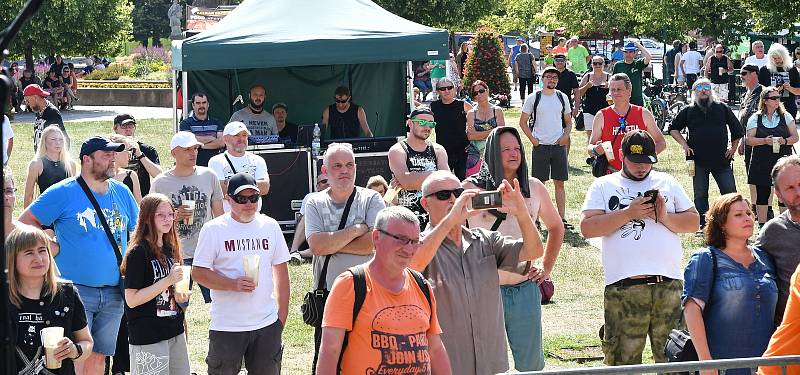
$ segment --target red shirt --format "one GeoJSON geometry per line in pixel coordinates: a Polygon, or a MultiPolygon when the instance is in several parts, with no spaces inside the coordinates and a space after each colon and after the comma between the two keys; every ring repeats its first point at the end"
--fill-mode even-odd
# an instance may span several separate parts
{"type": "Polygon", "coordinates": [[[622,133],[614,139],[615,134],[620,130],[620,122],[623,117],[616,113],[611,105],[601,110],[604,120],[600,142],[613,141],[612,147],[613,147],[615,159],[609,161],[609,167],[620,171],[622,167],[621,143],[626,133],[637,129],[646,130],[647,128],[643,119],[643,107],[631,104],[629,112],[625,118],[625,126],[622,133]]]}

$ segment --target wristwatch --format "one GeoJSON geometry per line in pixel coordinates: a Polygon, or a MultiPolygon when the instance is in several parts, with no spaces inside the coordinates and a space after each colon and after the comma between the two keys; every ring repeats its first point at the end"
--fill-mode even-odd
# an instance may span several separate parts
{"type": "Polygon", "coordinates": [[[82,346],[78,343],[74,344],[75,347],[77,352],[77,356],[74,358],[72,359],[76,359],[79,358],[83,355],[83,351],[82,346]]]}

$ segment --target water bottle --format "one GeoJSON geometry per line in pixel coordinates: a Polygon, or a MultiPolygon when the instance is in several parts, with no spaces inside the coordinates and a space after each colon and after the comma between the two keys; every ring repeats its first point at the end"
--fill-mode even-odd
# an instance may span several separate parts
{"type": "Polygon", "coordinates": [[[312,150],[312,154],[316,157],[320,155],[321,134],[321,130],[316,122],[313,131],[312,150]]]}

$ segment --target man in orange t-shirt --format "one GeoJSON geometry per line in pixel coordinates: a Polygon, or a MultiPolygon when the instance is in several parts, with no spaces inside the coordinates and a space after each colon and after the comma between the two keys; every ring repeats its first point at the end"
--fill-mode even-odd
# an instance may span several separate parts
{"type": "MultiPolygon", "coordinates": [[[[798,266],[791,279],[790,293],[781,325],[777,329],[773,334],[763,357],[769,357],[791,355],[800,355],[800,266],[798,266]]],[[[769,367],[759,367],[758,374],[763,375],[781,374],[781,369],[778,365],[769,367]]],[[[786,374],[791,375],[800,375],[800,365],[789,365],[786,374]]]]}
{"type": "Polygon", "coordinates": [[[432,289],[425,283],[431,298],[430,304],[408,267],[411,260],[419,248],[419,223],[416,215],[405,207],[393,206],[380,211],[371,234],[375,249],[375,257],[364,265],[367,293],[354,323],[353,312],[355,298],[353,274],[344,271],[335,281],[324,310],[322,338],[316,375],[337,375],[337,363],[342,351],[341,374],[435,374],[451,374],[449,359],[440,336],[441,330],[436,313],[436,304],[432,289]],[[345,332],[349,332],[347,345],[343,348],[345,332]]]}

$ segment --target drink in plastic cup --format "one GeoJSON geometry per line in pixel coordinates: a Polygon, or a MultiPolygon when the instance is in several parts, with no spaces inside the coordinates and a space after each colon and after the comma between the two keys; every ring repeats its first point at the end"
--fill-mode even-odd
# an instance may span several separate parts
{"type": "Polygon", "coordinates": [[[611,161],[615,160],[615,156],[612,144],[610,141],[605,141],[601,143],[601,145],[604,150],[607,160],[611,161]]]}
{"type": "Polygon", "coordinates": [[[193,224],[194,212],[196,205],[196,201],[192,200],[184,200],[183,199],[182,204],[188,206],[187,210],[191,210],[192,214],[186,221],[187,226],[188,225],[192,225],[193,224]]]}
{"type": "Polygon", "coordinates": [[[780,153],[780,149],[781,145],[780,142],[782,138],[780,137],[773,137],[772,140],[772,149],[773,153],[780,153]]]}
{"type": "Polygon", "coordinates": [[[693,160],[686,160],[687,170],[687,172],[690,177],[694,177],[696,172],[695,171],[695,161],[693,160]]]}
{"type": "Polygon", "coordinates": [[[188,293],[189,291],[190,280],[191,272],[191,266],[180,266],[183,270],[182,279],[175,284],[175,293],[188,293]]]}
{"type": "Polygon", "coordinates": [[[724,73],[725,75],[726,69],[724,67],[718,67],[718,72],[721,77],[724,73]]]}
{"type": "Polygon", "coordinates": [[[58,345],[58,343],[64,336],[64,327],[45,327],[40,332],[42,344],[45,350],[45,367],[49,369],[56,369],[61,368],[62,363],[60,360],[56,360],[55,355],[55,351],[58,345]]]}
{"type": "Polygon", "coordinates": [[[252,279],[256,285],[258,285],[259,267],[260,256],[256,254],[251,255],[244,255],[243,260],[244,270],[245,276],[252,279]]]}

